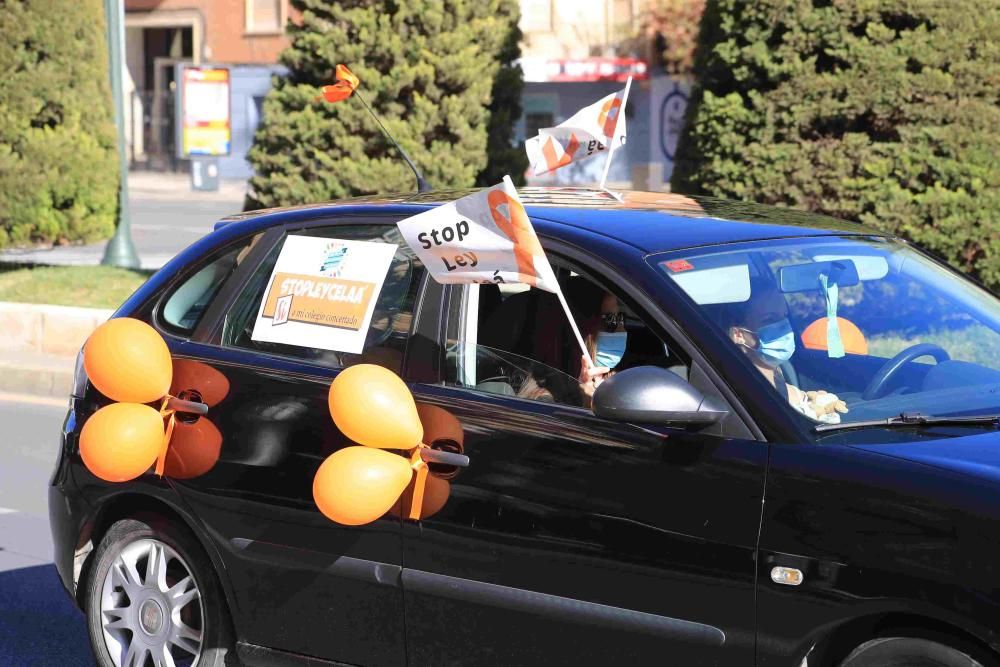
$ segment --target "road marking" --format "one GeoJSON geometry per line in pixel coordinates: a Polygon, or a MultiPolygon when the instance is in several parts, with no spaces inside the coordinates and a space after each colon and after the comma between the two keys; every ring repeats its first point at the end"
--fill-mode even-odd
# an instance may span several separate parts
{"type": "Polygon", "coordinates": [[[62,398],[15,393],[0,392],[0,401],[2,401],[59,407],[67,407],[68,403],[67,398],[62,398]]]}
{"type": "Polygon", "coordinates": [[[18,511],[17,510],[6,508],[0,507],[0,515],[16,513],[18,511]]]}

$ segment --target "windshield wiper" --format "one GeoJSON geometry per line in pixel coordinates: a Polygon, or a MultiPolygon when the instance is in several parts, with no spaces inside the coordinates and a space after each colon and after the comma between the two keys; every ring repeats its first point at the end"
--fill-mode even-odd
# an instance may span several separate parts
{"type": "Polygon", "coordinates": [[[936,425],[970,425],[987,424],[1000,425],[1000,415],[946,416],[930,416],[919,413],[902,413],[899,415],[887,418],[836,424],[824,424],[814,427],[814,432],[825,432],[877,426],[890,427],[936,425]]]}

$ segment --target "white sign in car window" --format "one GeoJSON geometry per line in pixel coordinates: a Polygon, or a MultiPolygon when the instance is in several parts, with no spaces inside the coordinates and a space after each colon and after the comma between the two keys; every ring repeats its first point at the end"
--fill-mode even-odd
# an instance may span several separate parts
{"type": "Polygon", "coordinates": [[[302,236],[288,236],[280,253],[259,310],[252,334],[254,340],[353,353],[362,352],[372,315],[397,246],[393,244],[302,236]]]}

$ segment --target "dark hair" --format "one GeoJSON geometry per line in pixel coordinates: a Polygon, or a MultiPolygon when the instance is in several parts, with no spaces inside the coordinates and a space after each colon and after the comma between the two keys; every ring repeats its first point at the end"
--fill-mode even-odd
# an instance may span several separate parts
{"type": "Polygon", "coordinates": [[[608,291],[584,278],[576,277],[564,281],[564,294],[575,320],[583,335],[598,331],[600,324],[602,302],[608,291]]]}
{"type": "Polygon", "coordinates": [[[747,318],[750,311],[751,302],[763,294],[776,291],[778,288],[774,281],[760,277],[751,277],[750,282],[750,296],[748,300],[741,302],[717,304],[706,308],[706,312],[710,313],[715,322],[724,330],[728,331],[732,327],[750,329],[747,318]]]}
{"type": "MultiPolygon", "coordinates": [[[[535,326],[534,349],[536,360],[550,367],[561,370],[574,377],[579,375],[581,366],[579,346],[556,295],[542,292],[539,299],[535,326]]],[[[599,286],[582,277],[561,280],[564,296],[592,358],[596,355],[596,337],[601,325],[601,304],[607,292],[599,286]]]]}

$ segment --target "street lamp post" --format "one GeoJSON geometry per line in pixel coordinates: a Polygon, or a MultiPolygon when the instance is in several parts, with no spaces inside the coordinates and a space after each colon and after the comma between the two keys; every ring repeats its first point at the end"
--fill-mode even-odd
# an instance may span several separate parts
{"type": "Polygon", "coordinates": [[[128,182],[128,169],[125,146],[125,131],[124,100],[122,78],[124,43],[124,0],[104,0],[107,31],[110,76],[117,130],[117,139],[120,179],[118,217],[115,233],[106,246],[101,264],[129,268],[139,268],[140,264],[131,236],[129,215],[128,182]]]}

